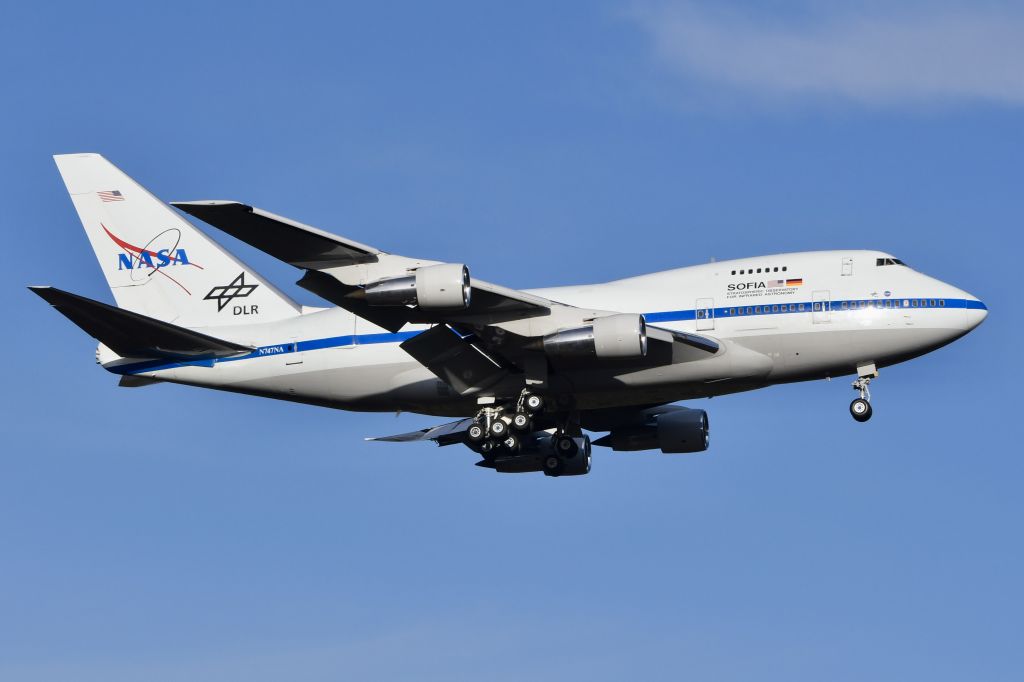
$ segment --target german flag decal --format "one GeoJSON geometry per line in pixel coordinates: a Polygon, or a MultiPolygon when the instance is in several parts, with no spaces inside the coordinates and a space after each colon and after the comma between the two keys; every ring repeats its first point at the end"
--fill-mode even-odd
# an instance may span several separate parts
{"type": "Polygon", "coordinates": [[[786,279],[786,286],[791,287],[801,286],[803,283],[803,278],[797,278],[795,279],[786,279]]]}

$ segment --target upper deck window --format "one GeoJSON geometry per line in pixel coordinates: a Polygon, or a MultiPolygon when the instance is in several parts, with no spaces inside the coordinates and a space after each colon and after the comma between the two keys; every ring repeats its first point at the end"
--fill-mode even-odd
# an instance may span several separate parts
{"type": "Polygon", "coordinates": [[[876,258],[876,266],[899,265],[907,265],[899,259],[885,257],[887,258],[876,258]]]}

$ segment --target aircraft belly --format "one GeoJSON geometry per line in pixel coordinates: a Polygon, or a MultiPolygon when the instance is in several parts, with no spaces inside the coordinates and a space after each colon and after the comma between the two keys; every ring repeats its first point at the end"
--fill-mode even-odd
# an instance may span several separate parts
{"type": "Polygon", "coordinates": [[[787,334],[780,344],[783,349],[779,368],[772,376],[772,380],[789,381],[805,378],[822,378],[826,376],[839,376],[853,373],[860,364],[874,363],[879,366],[895,364],[929,352],[950,343],[966,332],[944,328],[900,327],[892,328],[876,327],[871,329],[847,329],[839,328],[787,334]]]}

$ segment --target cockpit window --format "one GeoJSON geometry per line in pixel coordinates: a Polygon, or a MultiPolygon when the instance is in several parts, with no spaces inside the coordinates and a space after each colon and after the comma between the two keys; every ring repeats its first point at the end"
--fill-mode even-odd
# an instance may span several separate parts
{"type": "Polygon", "coordinates": [[[900,265],[905,266],[906,264],[899,259],[886,257],[888,258],[876,258],[876,266],[900,265]]]}

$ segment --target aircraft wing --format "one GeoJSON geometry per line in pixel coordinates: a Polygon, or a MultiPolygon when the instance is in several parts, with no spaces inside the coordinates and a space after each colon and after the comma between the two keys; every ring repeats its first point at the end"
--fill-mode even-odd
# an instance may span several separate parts
{"type": "Polygon", "coordinates": [[[373,437],[366,438],[367,441],[400,442],[414,442],[432,440],[441,446],[454,444],[463,442],[463,435],[474,420],[467,418],[433,427],[429,427],[422,430],[389,436],[373,437]]]}
{"type": "Polygon", "coordinates": [[[285,262],[308,271],[298,284],[336,305],[344,308],[390,331],[396,331],[408,323],[467,322],[490,324],[495,322],[547,314],[557,303],[535,295],[475,279],[471,280],[472,292],[468,308],[441,315],[402,306],[381,308],[368,305],[361,297],[364,285],[384,278],[402,276],[420,267],[440,264],[435,261],[409,258],[386,253],[378,249],[239,202],[229,201],[171,202],[177,208],[285,262]]]}
{"type": "MultiPolygon", "coordinates": [[[[555,331],[585,327],[596,319],[616,312],[577,308],[536,295],[471,278],[468,306],[440,309],[408,304],[380,305],[369,302],[373,287],[383,282],[405,281],[406,290],[418,269],[451,264],[396,255],[239,202],[229,201],[173,202],[176,207],[281,260],[306,270],[298,285],[393,333],[410,323],[436,325],[401,344],[402,348],[463,396],[493,386],[511,372],[546,373],[549,364],[542,351],[541,338],[555,331]]],[[[719,352],[719,342],[707,337],[648,326],[648,357],[638,359],[641,366],[702,359],[719,352]]]]}

